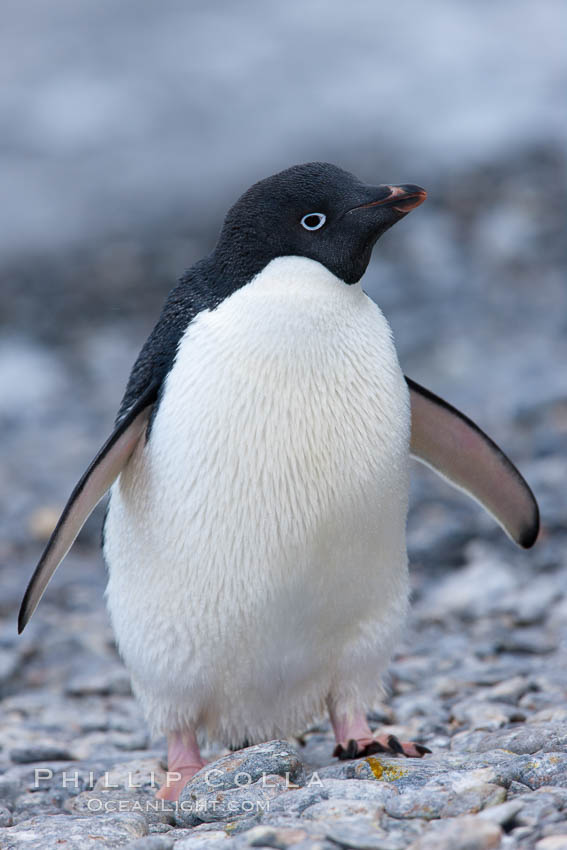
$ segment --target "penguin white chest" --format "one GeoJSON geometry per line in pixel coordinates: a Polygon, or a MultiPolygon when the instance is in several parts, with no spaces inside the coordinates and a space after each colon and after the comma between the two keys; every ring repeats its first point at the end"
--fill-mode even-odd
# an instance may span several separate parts
{"type": "Polygon", "coordinates": [[[139,694],[158,727],[171,728],[173,706],[182,701],[193,722],[205,722],[210,730],[231,739],[245,727],[251,735],[280,734],[315,713],[337,678],[360,677],[360,663],[374,662],[373,693],[403,616],[407,595],[405,536],[408,485],[409,407],[407,392],[386,319],[358,285],[347,286],[314,260],[286,256],[271,262],[258,276],[211,311],[201,312],[184,333],[146,444],[139,447],[113,490],[105,532],[105,553],[110,571],[108,600],[118,642],[139,694]],[[230,699],[235,687],[243,697],[232,714],[220,705],[230,699]],[[156,699],[167,689],[171,706],[157,710],[156,699]],[[282,712],[269,704],[277,684],[282,712]]]}

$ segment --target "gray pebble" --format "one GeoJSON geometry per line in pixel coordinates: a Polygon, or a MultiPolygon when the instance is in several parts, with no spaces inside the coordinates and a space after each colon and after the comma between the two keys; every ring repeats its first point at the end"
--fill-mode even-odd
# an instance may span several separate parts
{"type": "Polygon", "coordinates": [[[65,747],[52,744],[37,744],[37,745],[18,748],[13,748],[9,754],[12,762],[22,764],[51,761],[57,761],[61,760],[66,761],[73,758],[69,749],[65,747]]]}
{"type": "Polygon", "coordinates": [[[509,828],[517,821],[517,816],[522,810],[524,805],[523,801],[519,799],[515,799],[496,805],[486,808],[478,814],[479,818],[496,823],[504,828],[509,828]]]}
{"type": "Polygon", "coordinates": [[[12,814],[10,810],[4,806],[0,806],[0,827],[9,827],[13,824],[13,819],[12,814]]]}
{"type": "Polygon", "coordinates": [[[166,835],[147,835],[147,836],[137,839],[125,845],[125,850],[171,850],[174,844],[174,838],[166,835]]]}
{"type": "Polygon", "coordinates": [[[433,825],[425,834],[412,843],[408,850],[491,850],[500,846],[502,834],[501,828],[497,824],[472,816],[467,816],[453,819],[433,825]]]}
{"type": "Polygon", "coordinates": [[[380,817],[384,810],[383,806],[363,801],[336,798],[321,801],[310,806],[303,811],[302,818],[315,821],[320,820],[330,822],[348,817],[363,817],[377,819],[380,817]]]}
{"type": "Polygon", "coordinates": [[[216,850],[219,848],[234,847],[235,843],[224,830],[216,830],[203,834],[197,834],[195,830],[190,834],[175,841],[175,850],[216,850]]]}
{"type": "Polygon", "coordinates": [[[500,703],[493,701],[464,700],[453,705],[450,718],[460,725],[464,725],[473,730],[491,730],[498,729],[513,721],[520,721],[525,720],[525,714],[515,706],[507,703],[500,703]]]}
{"type": "Polygon", "coordinates": [[[355,819],[350,818],[328,825],[325,830],[325,836],[335,844],[345,848],[354,848],[354,850],[403,850],[407,846],[402,838],[393,838],[372,819],[363,817],[355,819]]]}

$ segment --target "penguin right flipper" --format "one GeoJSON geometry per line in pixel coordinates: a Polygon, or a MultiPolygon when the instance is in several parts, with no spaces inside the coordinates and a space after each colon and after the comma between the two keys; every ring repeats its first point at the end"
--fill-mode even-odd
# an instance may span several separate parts
{"type": "Polygon", "coordinates": [[[511,539],[524,548],[529,548],[535,543],[539,530],[539,509],[533,493],[518,470],[496,444],[470,419],[438,396],[406,377],[410,391],[411,411],[411,454],[433,469],[455,486],[469,494],[491,514],[511,539]]]}
{"type": "Polygon", "coordinates": [[[146,427],[158,389],[157,384],[151,384],[132,406],[119,420],[113,432],[104,444],[76,485],[51,536],[26,590],[20,609],[18,621],[18,633],[22,632],[36,608],[53,574],[70,549],[86,520],[126,465],[146,427]]]}

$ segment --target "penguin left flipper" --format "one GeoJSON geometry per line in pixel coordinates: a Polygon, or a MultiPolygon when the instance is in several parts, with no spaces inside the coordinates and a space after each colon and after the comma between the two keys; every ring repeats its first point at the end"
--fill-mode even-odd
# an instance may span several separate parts
{"type": "Polygon", "coordinates": [[[496,444],[470,419],[438,396],[406,377],[410,392],[411,412],[411,455],[430,467],[455,486],[464,491],[481,504],[495,519],[512,540],[524,548],[530,548],[536,541],[539,530],[539,509],[533,493],[518,470],[496,444]]]}
{"type": "Polygon", "coordinates": [[[145,429],[158,389],[152,384],[122,417],[75,487],[62,513],[28,585],[21,605],[18,620],[18,633],[22,632],[36,608],[54,572],[68,552],[88,517],[116,479],[128,461],[145,429]]]}

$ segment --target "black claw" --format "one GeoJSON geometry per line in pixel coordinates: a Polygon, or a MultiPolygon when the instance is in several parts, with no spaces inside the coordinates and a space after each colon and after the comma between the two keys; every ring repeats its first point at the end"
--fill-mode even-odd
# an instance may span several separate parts
{"type": "Polygon", "coordinates": [[[394,735],[390,735],[387,740],[388,746],[392,751],[398,754],[403,754],[404,752],[403,747],[399,740],[394,735]]]}
{"type": "Polygon", "coordinates": [[[354,739],[349,739],[346,750],[345,759],[353,759],[358,758],[360,754],[358,742],[354,739]]]}
{"type": "Polygon", "coordinates": [[[378,741],[374,741],[366,746],[360,755],[366,757],[378,753],[383,753],[387,751],[378,741]]]}
{"type": "Polygon", "coordinates": [[[414,745],[417,751],[420,755],[429,754],[433,752],[430,749],[423,745],[419,744],[414,745]]]}
{"type": "Polygon", "coordinates": [[[342,744],[337,744],[333,752],[333,756],[338,758],[340,760],[349,760],[356,756],[350,755],[350,741],[346,748],[341,745],[342,744]]]}

